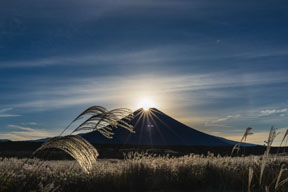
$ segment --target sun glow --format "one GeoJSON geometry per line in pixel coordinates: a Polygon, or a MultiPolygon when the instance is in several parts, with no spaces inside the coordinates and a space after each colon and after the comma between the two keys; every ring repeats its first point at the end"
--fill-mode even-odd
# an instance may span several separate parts
{"type": "Polygon", "coordinates": [[[151,108],[156,107],[154,101],[152,99],[148,98],[142,98],[139,103],[138,106],[138,108],[142,108],[146,111],[147,111],[151,108]]]}

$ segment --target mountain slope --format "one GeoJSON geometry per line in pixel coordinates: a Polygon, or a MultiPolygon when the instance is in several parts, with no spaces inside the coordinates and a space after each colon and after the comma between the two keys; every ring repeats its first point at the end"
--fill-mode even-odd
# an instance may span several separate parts
{"type": "Polygon", "coordinates": [[[191,128],[183,124],[172,118],[155,108],[152,108],[148,111],[144,111],[142,108],[134,112],[135,118],[129,123],[133,125],[136,133],[131,133],[128,131],[121,128],[113,128],[114,135],[113,139],[109,139],[100,134],[99,132],[95,131],[80,135],[92,143],[103,144],[118,144],[141,145],[166,146],[231,146],[237,143],[226,139],[210,135],[204,133],[191,128]]]}

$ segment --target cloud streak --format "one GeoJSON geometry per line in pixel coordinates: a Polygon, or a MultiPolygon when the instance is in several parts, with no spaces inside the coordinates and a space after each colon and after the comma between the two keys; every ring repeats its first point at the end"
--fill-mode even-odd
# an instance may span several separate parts
{"type": "MultiPolygon", "coordinates": [[[[87,105],[95,103],[122,103],[127,106],[127,102],[131,107],[131,101],[134,102],[136,98],[142,95],[149,94],[153,95],[161,101],[165,96],[168,100],[170,98],[166,95],[174,96],[178,94],[185,95],[185,93],[201,91],[207,91],[207,93],[201,93],[203,99],[211,89],[212,90],[231,88],[267,85],[278,83],[288,82],[288,77],[284,76],[281,72],[267,73],[252,73],[243,75],[239,74],[229,73],[222,72],[222,73],[195,74],[187,75],[166,75],[164,74],[155,76],[151,75],[126,75],[125,77],[117,76],[93,78],[89,78],[73,79],[73,81],[63,84],[59,83],[55,86],[44,90],[41,88],[30,91],[27,94],[27,101],[19,103],[16,103],[12,106],[17,107],[42,108],[47,109],[81,105],[87,105]]],[[[228,93],[218,95],[212,92],[209,99],[210,102],[213,98],[221,97],[225,98],[228,93]]],[[[285,112],[275,110],[269,111],[261,111],[261,115],[272,113],[285,112]]],[[[201,98],[195,98],[197,99],[201,102],[201,98]]],[[[234,96],[230,93],[229,97],[234,96]]]]}
{"type": "Polygon", "coordinates": [[[214,121],[215,122],[223,122],[233,119],[238,118],[241,116],[238,114],[236,115],[229,115],[223,118],[220,118],[214,121]]]}
{"type": "Polygon", "coordinates": [[[224,117],[209,121],[204,123],[204,126],[207,127],[217,127],[228,128],[232,126],[229,126],[225,125],[225,122],[234,120],[240,118],[241,116],[240,114],[236,114],[234,115],[228,115],[224,117]]]}
{"type": "Polygon", "coordinates": [[[18,125],[11,124],[7,126],[11,129],[16,129],[16,131],[12,131],[1,133],[0,134],[0,139],[11,139],[16,141],[23,140],[32,140],[44,138],[48,137],[52,137],[58,134],[48,131],[41,129],[37,129],[35,128],[18,125]]]}
{"type": "Polygon", "coordinates": [[[260,111],[259,117],[260,116],[268,116],[278,114],[284,116],[282,115],[288,112],[288,109],[286,108],[282,108],[284,109],[269,109],[260,111]]]}
{"type": "Polygon", "coordinates": [[[5,118],[14,117],[18,117],[22,115],[12,114],[0,114],[0,118],[5,118]]]}
{"type": "Polygon", "coordinates": [[[15,117],[21,116],[22,115],[14,114],[5,113],[12,110],[14,109],[12,108],[3,108],[5,109],[0,109],[0,118],[4,118],[15,117]]]}
{"type": "Polygon", "coordinates": [[[0,68],[24,68],[60,66],[78,66],[79,64],[89,66],[122,65],[123,67],[127,66],[132,67],[135,65],[139,65],[143,64],[148,65],[155,65],[159,66],[164,65],[178,63],[178,65],[187,65],[180,63],[191,62],[205,62],[209,61],[233,59],[234,61],[256,59],[279,56],[288,56],[288,48],[282,49],[278,49],[274,48],[271,52],[271,47],[267,50],[256,49],[249,52],[236,52],[230,47],[215,53],[215,49],[211,48],[211,45],[209,46],[198,43],[198,46],[193,46],[183,43],[173,44],[163,46],[160,45],[148,46],[131,51],[132,50],[116,50],[110,49],[102,51],[94,47],[94,51],[89,50],[84,53],[77,53],[70,55],[60,54],[46,57],[18,60],[0,61],[0,68]]]}
{"type": "Polygon", "coordinates": [[[0,109],[0,113],[4,113],[8,111],[13,110],[13,108],[3,108],[5,109],[0,109]]]}

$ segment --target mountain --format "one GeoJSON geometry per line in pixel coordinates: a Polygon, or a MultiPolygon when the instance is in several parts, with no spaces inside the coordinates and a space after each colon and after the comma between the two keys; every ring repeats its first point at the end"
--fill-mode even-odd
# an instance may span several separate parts
{"type": "Polygon", "coordinates": [[[44,138],[33,140],[27,140],[25,141],[32,142],[45,142],[49,140],[50,139],[52,138],[50,137],[46,137],[48,138],[44,138]]]}
{"type": "Polygon", "coordinates": [[[11,140],[5,139],[0,139],[0,142],[11,142],[11,140]]]}
{"type": "MultiPolygon", "coordinates": [[[[96,144],[117,144],[140,145],[165,146],[234,146],[237,142],[214,136],[201,132],[195,129],[189,127],[176,120],[155,108],[151,108],[147,111],[140,109],[134,112],[135,118],[131,121],[129,123],[134,126],[135,133],[131,133],[123,128],[113,128],[113,132],[115,133],[112,140],[107,138],[97,131],[89,132],[91,133],[81,134],[81,136],[90,142],[96,144]]],[[[248,144],[244,144],[245,146],[250,145],[248,144]]]]}

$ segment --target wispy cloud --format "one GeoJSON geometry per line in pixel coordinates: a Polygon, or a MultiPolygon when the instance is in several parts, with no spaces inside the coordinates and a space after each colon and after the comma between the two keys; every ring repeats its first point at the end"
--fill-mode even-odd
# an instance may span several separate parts
{"type": "Polygon", "coordinates": [[[34,129],[29,127],[25,127],[23,126],[10,124],[10,125],[7,126],[10,128],[12,128],[26,131],[30,131],[30,132],[34,131],[34,129]]]}
{"type": "MultiPolygon", "coordinates": [[[[107,52],[95,51],[90,53],[70,55],[68,56],[62,55],[43,58],[25,60],[17,61],[12,60],[10,61],[0,62],[0,68],[14,68],[39,67],[62,66],[78,66],[79,64],[89,66],[98,66],[121,65],[128,68],[127,66],[131,67],[143,64],[148,65],[155,65],[157,66],[177,61],[177,62],[185,60],[196,61],[208,59],[202,55],[187,55],[188,50],[195,52],[195,47],[184,45],[166,45],[165,47],[159,46],[149,47],[133,51],[105,51],[107,52]]],[[[210,55],[209,59],[215,58],[219,58],[220,55],[210,55]]],[[[221,57],[227,57],[222,55],[221,57]]]]}
{"type": "Polygon", "coordinates": [[[15,68],[38,67],[63,66],[79,66],[79,64],[89,66],[98,66],[121,65],[124,67],[131,67],[144,64],[147,65],[153,65],[157,66],[173,64],[177,63],[180,67],[184,61],[195,62],[212,61],[216,59],[245,59],[245,60],[265,57],[286,56],[288,55],[288,48],[284,49],[275,49],[272,51],[270,49],[264,50],[255,49],[248,52],[235,52],[230,48],[222,52],[215,53],[215,50],[208,46],[208,47],[200,44],[196,47],[185,44],[171,44],[163,46],[156,45],[152,47],[146,47],[141,49],[137,49],[133,51],[129,50],[118,51],[112,50],[104,51],[96,50],[84,53],[79,53],[72,55],[60,55],[22,60],[13,60],[0,62],[0,68],[15,68]]]}
{"type": "Polygon", "coordinates": [[[8,111],[13,110],[13,108],[3,108],[5,109],[0,109],[0,113],[4,113],[8,111]]]}
{"type": "MultiPolygon", "coordinates": [[[[102,19],[106,17],[119,17],[128,15],[133,16],[141,15],[145,16],[150,15],[164,15],[168,16],[172,14],[173,15],[181,15],[181,13],[186,12],[186,14],[195,15],[199,12],[203,14],[199,9],[210,6],[211,3],[204,3],[201,1],[180,1],[168,0],[164,2],[159,0],[148,0],[144,1],[138,0],[128,0],[116,1],[108,0],[104,1],[94,0],[93,1],[87,0],[81,1],[81,2],[72,0],[68,1],[65,0],[60,2],[58,1],[52,0],[39,4],[32,0],[28,0],[24,2],[26,3],[19,2],[19,6],[15,7],[12,3],[6,3],[4,6],[0,7],[0,11],[6,13],[3,11],[13,9],[17,11],[18,15],[25,15],[20,19],[27,21],[34,19],[46,19],[46,21],[52,21],[56,20],[62,24],[69,19],[74,21],[74,23],[81,21],[83,22],[94,21],[100,18],[102,19]],[[71,3],[69,7],[65,6],[67,3],[71,3]],[[63,11],[63,6],[67,8],[63,11]],[[73,13],[77,12],[77,16],[73,13]]],[[[51,29],[52,32],[55,29],[51,29]]],[[[12,13],[8,12],[10,14],[14,14],[12,13]]]]}
{"type": "MultiPolygon", "coordinates": [[[[66,83],[57,83],[57,85],[47,89],[43,90],[41,85],[39,89],[35,84],[35,90],[27,92],[27,97],[24,102],[14,104],[13,107],[23,107],[48,109],[55,108],[60,108],[69,106],[86,105],[97,103],[107,103],[114,104],[113,102],[120,104],[130,107],[137,97],[147,94],[154,95],[161,102],[162,99],[168,99],[169,96],[175,97],[175,94],[180,94],[182,95],[187,92],[203,90],[204,91],[220,89],[264,85],[284,82],[288,82],[288,77],[284,76],[281,72],[267,73],[246,73],[245,76],[231,72],[218,72],[213,73],[184,75],[172,75],[158,74],[157,76],[149,75],[136,75],[116,76],[93,78],[74,79],[73,81],[66,83]]],[[[206,102],[218,97],[227,97],[227,94],[231,94],[226,92],[221,95],[212,94],[206,102]]],[[[208,95],[201,92],[201,97],[206,96],[208,95]]],[[[198,100],[202,98],[194,98],[198,100]]],[[[230,99],[233,96],[229,95],[230,99]]]]}
{"type": "Polygon", "coordinates": [[[240,114],[236,114],[234,115],[227,115],[227,116],[212,120],[208,121],[204,123],[204,126],[209,127],[221,127],[223,128],[228,127],[232,127],[230,126],[225,125],[225,122],[236,119],[240,118],[241,116],[240,114]]]}
{"type": "Polygon", "coordinates": [[[25,122],[21,123],[21,125],[24,125],[35,126],[39,124],[36,122],[25,122]]]}
{"type": "Polygon", "coordinates": [[[37,129],[35,128],[24,126],[12,124],[8,125],[8,128],[16,130],[14,131],[8,131],[4,133],[0,133],[0,139],[4,139],[19,140],[31,140],[44,138],[48,137],[52,137],[58,134],[56,133],[55,133],[41,129],[37,128],[37,129]]]}
{"type": "Polygon", "coordinates": [[[288,109],[286,108],[282,108],[284,109],[269,109],[260,111],[259,117],[260,116],[268,116],[278,114],[281,116],[285,116],[285,112],[286,114],[288,111],[288,109]]]}
{"type": "Polygon", "coordinates": [[[13,117],[17,117],[21,115],[13,114],[0,114],[0,118],[4,118],[13,117]]]}
{"type": "Polygon", "coordinates": [[[21,116],[19,114],[15,114],[7,113],[9,111],[13,110],[13,108],[3,108],[5,109],[0,109],[0,118],[16,117],[21,116]]]}
{"type": "Polygon", "coordinates": [[[241,117],[240,116],[240,114],[235,114],[237,115],[229,115],[225,117],[221,118],[215,120],[214,122],[222,122],[233,119],[241,117]]]}

